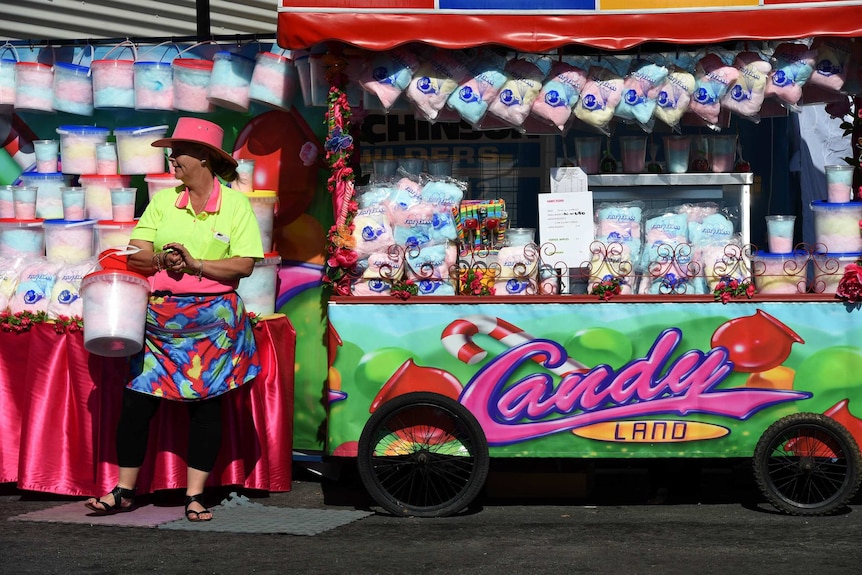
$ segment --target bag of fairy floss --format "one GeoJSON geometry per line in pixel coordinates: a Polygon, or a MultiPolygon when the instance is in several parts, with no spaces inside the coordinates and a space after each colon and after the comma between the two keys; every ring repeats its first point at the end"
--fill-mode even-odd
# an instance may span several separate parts
{"type": "Polygon", "coordinates": [[[15,293],[18,282],[19,273],[24,264],[24,260],[20,258],[0,258],[0,312],[4,312],[8,309],[10,301],[15,293]]]}
{"type": "Polygon", "coordinates": [[[65,264],[58,271],[55,282],[52,288],[47,306],[47,314],[50,319],[56,319],[62,315],[68,318],[83,317],[83,301],[80,295],[81,282],[84,276],[96,270],[98,266],[97,260],[92,259],[73,264],[65,264]]]}
{"type": "Polygon", "coordinates": [[[18,277],[18,283],[15,293],[10,302],[10,311],[15,314],[26,310],[32,313],[47,312],[48,303],[59,271],[64,265],[60,262],[50,262],[44,258],[40,258],[22,269],[18,277]]]}

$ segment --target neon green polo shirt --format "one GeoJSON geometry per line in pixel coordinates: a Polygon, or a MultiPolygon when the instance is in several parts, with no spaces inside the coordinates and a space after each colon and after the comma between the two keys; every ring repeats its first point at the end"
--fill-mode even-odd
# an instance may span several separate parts
{"type": "Polygon", "coordinates": [[[163,251],[164,244],[175,242],[184,245],[192,256],[197,259],[213,260],[234,257],[250,257],[259,260],[264,256],[258,222],[248,198],[242,193],[221,184],[215,179],[213,192],[202,212],[197,215],[192,208],[187,190],[177,191],[173,189],[162,190],[155,194],[132,232],[131,239],[153,242],[156,253],[163,251]]]}

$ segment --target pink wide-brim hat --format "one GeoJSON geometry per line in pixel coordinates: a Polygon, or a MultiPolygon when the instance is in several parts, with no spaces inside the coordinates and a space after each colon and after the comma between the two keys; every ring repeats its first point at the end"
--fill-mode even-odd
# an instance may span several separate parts
{"type": "Polygon", "coordinates": [[[178,118],[172,137],[160,139],[153,142],[150,146],[157,147],[172,147],[177,142],[201,145],[213,151],[233,166],[238,166],[236,159],[222,149],[224,132],[222,128],[213,122],[197,118],[187,117],[178,118]]]}

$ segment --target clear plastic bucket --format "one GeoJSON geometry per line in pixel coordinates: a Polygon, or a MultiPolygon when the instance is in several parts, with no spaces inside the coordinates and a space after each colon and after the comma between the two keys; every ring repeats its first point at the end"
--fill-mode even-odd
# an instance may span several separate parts
{"type": "Polygon", "coordinates": [[[94,112],[91,68],[70,63],[56,63],[54,68],[53,87],[53,107],[57,111],[86,116],[92,116],[94,112]]]}
{"type": "Polygon", "coordinates": [[[85,188],[86,218],[97,220],[109,220],[113,218],[112,211],[111,188],[128,187],[131,180],[129,176],[114,175],[88,174],[79,176],[80,186],[85,188]]]}
{"type": "Polygon", "coordinates": [[[752,274],[757,292],[763,294],[804,294],[807,290],[808,253],[803,251],[797,251],[790,253],[779,253],[759,252],[751,256],[752,274]]]}
{"type": "Polygon", "coordinates": [[[133,65],[137,59],[137,49],[132,41],[126,41],[120,43],[109,51],[103,59],[92,61],[90,65],[92,71],[94,107],[98,109],[121,108],[134,108],[135,104],[134,75],[133,65]],[[118,49],[126,48],[132,53],[133,59],[108,59],[107,57],[118,49]]]}
{"type": "Polygon", "coordinates": [[[118,222],[111,220],[100,220],[94,224],[94,235],[95,251],[100,254],[105,251],[114,248],[122,248],[128,245],[133,229],[137,223],[136,221],[126,222],[118,222]]]}
{"type": "Polygon", "coordinates": [[[165,137],[169,127],[164,125],[149,127],[135,127],[115,128],[113,133],[116,137],[119,174],[138,175],[163,172],[165,168],[165,156],[164,149],[153,147],[152,143],[165,137]]]}
{"type": "Polygon", "coordinates": [[[862,233],[860,233],[859,222],[862,218],[862,202],[833,203],[824,201],[813,201],[810,205],[814,218],[815,242],[825,247],[817,247],[818,251],[842,253],[862,252],[862,233]]]}
{"type": "Polygon", "coordinates": [[[70,178],[59,172],[53,173],[25,172],[20,177],[24,186],[37,188],[36,209],[36,218],[59,219],[63,218],[62,188],[68,186],[70,178]]]}
{"type": "Polygon", "coordinates": [[[237,292],[244,304],[247,311],[255,314],[260,317],[268,316],[274,314],[277,292],[277,282],[281,259],[277,253],[267,253],[262,261],[256,262],[252,274],[240,280],[237,288],[237,292]]]}
{"type": "Polygon", "coordinates": [[[0,47],[0,55],[7,57],[0,58],[0,107],[7,106],[14,106],[15,100],[15,67],[19,60],[17,49],[9,42],[0,47]],[[12,55],[15,58],[9,58],[8,55],[12,55]]]}
{"type": "Polygon", "coordinates": [[[256,58],[256,62],[251,80],[249,97],[253,101],[267,105],[277,109],[286,110],[290,109],[297,90],[298,82],[298,76],[296,68],[290,58],[270,52],[260,52],[256,58]]]}
{"type": "Polygon", "coordinates": [[[150,61],[148,62],[135,62],[133,68],[134,76],[135,110],[155,110],[170,111],[174,110],[173,68],[171,63],[150,61]]]}
{"type": "Polygon", "coordinates": [[[94,227],[96,223],[94,220],[80,221],[58,220],[45,220],[43,224],[46,259],[50,262],[61,262],[73,264],[82,262],[93,257],[94,253],[94,227]]]}
{"type": "Polygon", "coordinates": [[[63,173],[70,174],[91,174],[97,172],[97,162],[96,145],[106,143],[111,129],[94,126],[80,125],[82,126],[68,125],[59,127],[55,130],[60,136],[60,160],[63,173]]]}
{"type": "Polygon", "coordinates": [[[0,257],[15,258],[20,258],[31,261],[44,255],[44,234],[42,220],[27,220],[1,219],[0,224],[0,257]]]}
{"type": "Polygon", "coordinates": [[[171,173],[163,173],[159,174],[148,174],[144,179],[148,186],[148,197],[151,202],[156,193],[162,190],[170,188],[175,188],[186,185],[182,181],[178,179],[171,173]]]}
{"type": "Polygon", "coordinates": [[[178,58],[173,60],[173,74],[174,106],[176,110],[200,113],[212,113],[215,109],[215,105],[207,99],[207,94],[214,64],[211,60],[188,58],[178,58]]]}
{"type": "Polygon", "coordinates": [[[82,279],[80,292],[83,300],[84,346],[87,351],[94,354],[111,357],[129,356],[139,352],[143,347],[147,306],[149,294],[149,285],[145,277],[127,271],[111,269],[93,272],[82,279]]]}
{"type": "Polygon", "coordinates": [[[249,96],[251,79],[255,63],[252,59],[226,51],[220,51],[215,54],[213,58],[214,63],[207,94],[208,100],[215,105],[232,110],[242,112],[248,112],[250,103],[249,96]]]}
{"type": "Polygon", "coordinates": [[[54,112],[53,101],[53,84],[54,70],[52,66],[35,62],[18,62],[15,66],[15,109],[20,111],[41,112],[54,112]]]}
{"type": "Polygon", "coordinates": [[[839,283],[843,276],[847,265],[856,263],[862,256],[862,252],[855,253],[814,253],[812,261],[812,288],[815,293],[835,293],[839,283]]]}
{"type": "Polygon", "coordinates": [[[275,212],[277,207],[278,200],[276,192],[271,190],[256,190],[256,191],[244,193],[249,198],[260,229],[262,243],[264,252],[270,251],[273,247],[273,229],[275,212]]]}

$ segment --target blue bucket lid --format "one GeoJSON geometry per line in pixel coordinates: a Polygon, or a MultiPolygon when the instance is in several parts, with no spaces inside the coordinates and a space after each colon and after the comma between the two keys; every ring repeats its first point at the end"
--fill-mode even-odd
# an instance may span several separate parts
{"type": "Polygon", "coordinates": [[[65,175],[61,172],[46,172],[28,171],[20,174],[21,179],[34,179],[63,179],[65,175]]]}
{"type": "Polygon", "coordinates": [[[114,135],[144,135],[159,131],[165,132],[169,129],[169,125],[159,125],[157,126],[148,126],[126,127],[114,127],[114,135]]]}
{"type": "Polygon", "coordinates": [[[808,258],[808,253],[803,250],[796,250],[792,252],[780,253],[760,251],[757,252],[752,255],[752,259],[796,259],[800,257],[808,258]]]}
{"type": "Polygon", "coordinates": [[[98,220],[76,220],[54,219],[47,219],[43,221],[43,225],[49,226],[47,225],[67,226],[72,225],[76,227],[83,227],[89,225],[95,225],[98,220]]]}
{"type": "Polygon", "coordinates": [[[810,208],[815,211],[819,209],[826,210],[858,209],[862,209],[862,202],[830,202],[823,200],[815,200],[810,203],[810,208]]]}
{"type": "Polygon", "coordinates": [[[136,61],[134,64],[135,67],[141,66],[164,67],[168,67],[172,66],[170,62],[151,61],[136,61]]]}
{"type": "Polygon", "coordinates": [[[110,131],[110,129],[101,127],[85,125],[63,125],[56,128],[57,133],[62,134],[70,133],[81,134],[103,134],[107,135],[110,131]]]}
{"type": "Polygon", "coordinates": [[[86,66],[83,66],[70,63],[61,62],[54,64],[55,68],[58,68],[79,74],[89,74],[90,68],[86,66]]]}

